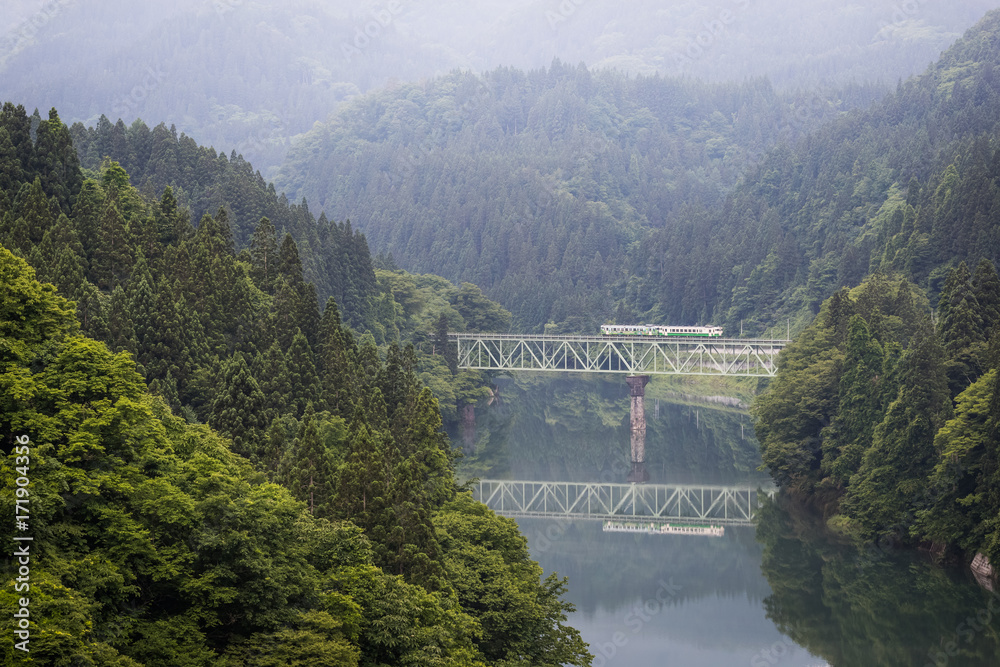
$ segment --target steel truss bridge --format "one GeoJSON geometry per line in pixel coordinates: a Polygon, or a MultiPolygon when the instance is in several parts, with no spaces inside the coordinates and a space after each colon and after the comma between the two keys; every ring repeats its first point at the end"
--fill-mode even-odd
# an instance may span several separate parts
{"type": "Polygon", "coordinates": [[[777,370],[777,356],[788,340],[772,340],[687,338],[521,335],[499,334],[449,334],[450,340],[457,344],[458,364],[460,368],[508,371],[524,370],[543,371],[596,372],[642,375],[714,375],[756,377],[773,377],[777,370]]]}
{"type": "Polygon", "coordinates": [[[473,488],[473,496],[499,514],[512,517],[583,518],[606,520],[647,520],[705,522],[732,525],[751,525],[763,496],[774,497],[776,487],[726,486],[591,483],[534,481],[481,480],[473,488]]]}

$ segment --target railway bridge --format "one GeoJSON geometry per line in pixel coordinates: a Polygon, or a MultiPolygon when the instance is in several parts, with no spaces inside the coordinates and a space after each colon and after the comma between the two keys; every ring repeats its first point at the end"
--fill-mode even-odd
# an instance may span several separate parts
{"type": "Polygon", "coordinates": [[[644,468],[646,423],[644,408],[644,388],[652,375],[707,375],[737,377],[773,377],[777,371],[777,357],[789,340],[622,335],[575,336],[453,333],[448,337],[457,347],[458,367],[468,369],[504,371],[577,372],[625,374],[631,397],[630,415],[632,462],[633,467],[629,482],[645,482],[648,478],[644,468]]]}
{"type": "Polygon", "coordinates": [[[510,334],[450,334],[449,339],[457,345],[459,367],[471,369],[521,371],[601,372],[634,375],[711,375],[746,377],[770,377],[776,374],[778,354],[789,341],[760,339],[732,339],[697,337],[517,335],[510,334]]]}

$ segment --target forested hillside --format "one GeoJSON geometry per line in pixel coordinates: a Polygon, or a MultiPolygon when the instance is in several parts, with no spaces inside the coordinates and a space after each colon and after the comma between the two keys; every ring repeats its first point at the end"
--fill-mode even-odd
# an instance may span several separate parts
{"type": "Polygon", "coordinates": [[[390,253],[404,269],[442,273],[447,279],[472,281],[513,312],[519,327],[539,328],[550,321],[560,330],[594,331],[598,324],[615,316],[615,301],[625,308],[618,319],[634,317],[626,297],[634,287],[627,268],[651,229],[679,225],[700,210],[719,207],[738,178],[780,139],[790,140],[848,108],[866,104],[878,94],[875,88],[855,87],[839,91],[830,99],[778,95],[766,81],[714,86],[658,77],[633,79],[556,63],[550,69],[527,72],[504,68],[478,76],[459,72],[421,84],[405,84],[368,96],[347,106],[331,122],[313,129],[292,152],[278,179],[278,187],[305,197],[333,217],[352,217],[378,251],[390,253]]]}
{"type": "Polygon", "coordinates": [[[976,552],[1000,563],[998,448],[1000,441],[1000,282],[995,267],[1000,255],[1000,83],[995,72],[1000,56],[1000,12],[992,12],[924,75],[901,85],[896,93],[868,110],[830,124],[794,148],[773,153],[730,199],[718,234],[701,247],[721,252],[730,245],[724,238],[738,229],[747,241],[716,260],[730,271],[716,296],[730,321],[751,313],[818,315],[781,355],[777,379],[754,407],[764,463],[779,484],[822,508],[834,528],[867,541],[928,545],[937,556],[970,559],[976,552]]]}
{"type": "Polygon", "coordinates": [[[958,42],[925,74],[901,84],[896,92],[872,107],[836,120],[793,146],[776,149],[738,187],[722,211],[700,221],[659,230],[643,248],[641,266],[648,299],[636,305],[641,312],[652,307],[670,317],[690,316],[690,309],[679,309],[675,294],[682,293],[695,304],[705,304],[701,315],[732,326],[745,318],[772,320],[786,316],[812,318],[822,301],[840,287],[857,285],[866,274],[877,269],[899,272],[937,296],[948,270],[964,260],[973,267],[981,257],[1000,261],[1000,180],[1000,79],[996,74],[1000,59],[1000,12],[994,11],[958,42]],[[668,267],[683,266],[680,271],[658,269],[659,262],[668,267]]]}
{"type": "MultiPolygon", "coordinates": [[[[96,171],[107,167],[107,161],[118,162],[128,175],[129,180],[147,199],[160,198],[167,188],[171,188],[172,207],[186,212],[195,221],[224,209],[232,242],[236,248],[248,247],[260,220],[266,216],[270,224],[271,245],[291,234],[298,248],[305,280],[315,286],[320,304],[332,295],[345,312],[347,324],[359,330],[375,329],[377,289],[367,243],[363,235],[353,231],[349,222],[332,223],[322,214],[318,220],[311,214],[305,201],[295,204],[280,196],[252,165],[233,151],[229,157],[210,148],[197,145],[193,139],[162,123],[151,129],[140,120],[127,127],[120,120],[113,125],[103,114],[96,125],[88,128],[77,122],[69,130],[82,167],[96,171]]],[[[33,117],[32,124],[37,125],[41,120],[33,117]]],[[[267,252],[267,247],[259,246],[258,251],[267,252]]]]}
{"type": "MultiPolygon", "coordinates": [[[[590,664],[577,632],[565,626],[564,579],[542,577],[513,521],[497,518],[458,487],[452,468],[457,454],[443,434],[440,404],[419,378],[428,378],[452,404],[482,392],[478,374],[458,373],[442,340],[448,330],[500,326],[510,317],[473,287],[385,270],[375,276],[363,237],[297,210],[302,225],[339,230],[325,247],[334,257],[357,250],[373,283],[381,348],[371,333],[358,337],[343,322],[333,296],[321,312],[315,286],[307,281],[296,242],[263,216],[239,254],[226,207],[193,225],[168,185],[156,199],[144,198],[119,163],[107,160],[95,171],[81,171],[70,133],[54,109],[34,126],[23,108],[6,103],[0,117],[0,419],[4,456],[0,504],[13,516],[16,478],[30,472],[32,658],[36,664],[155,665],[535,665],[590,664]],[[28,455],[14,446],[22,434],[30,440],[28,455]],[[420,347],[398,344],[401,333],[420,347]]],[[[222,175],[232,163],[195,147],[194,154],[214,161],[222,175]]],[[[7,614],[18,604],[11,584],[0,599],[7,614]]],[[[6,663],[14,660],[11,637],[2,644],[6,663]]],[[[10,584],[14,560],[1,573],[10,584]]],[[[10,543],[12,523],[1,532],[10,543]]]]}
{"type": "Polygon", "coordinates": [[[872,89],[853,87],[825,99],[789,99],[762,81],[712,87],[658,77],[629,79],[562,65],[527,73],[503,68],[483,75],[457,74],[372,94],[348,106],[328,123],[314,129],[291,154],[278,182],[341,218],[349,214],[378,252],[390,252],[401,266],[475,282],[512,312],[519,327],[592,333],[601,322],[715,323],[756,335],[787,317],[804,326],[839,287],[856,285],[874,269],[899,272],[936,295],[948,270],[961,261],[1000,260],[997,200],[998,149],[1000,12],[989,14],[924,74],[900,84],[895,92],[871,106],[872,89]]]}
{"type": "Polygon", "coordinates": [[[839,529],[866,540],[931,544],[938,555],[986,554],[992,563],[1000,563],[1000,373],[1000,279],[993,264],[984,259],[971,271],[964,262],[948,273],[934,322],[924,293],[906,279],[877,272],[854,290],[843,289],[825,302],[819,315],[780,356],[778,376],[770,389],[755,402],[756,430],[765,464],[779,485],[820,506],[839,529]]]}

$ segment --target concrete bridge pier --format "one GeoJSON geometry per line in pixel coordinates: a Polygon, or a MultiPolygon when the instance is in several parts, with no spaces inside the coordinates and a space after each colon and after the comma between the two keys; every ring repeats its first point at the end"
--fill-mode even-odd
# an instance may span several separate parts
{"type": "Polygon", "coordinates": [[[644,388],[651,378],[647,375],[634,375],[625,378],[630,390],[631,400],[630,410],[631,454],[632,468],[627,481],[640,483],[648,481],[649,477],[644,465],[645,457],[645,443],[646,423],[644,405],[644,388]]]}

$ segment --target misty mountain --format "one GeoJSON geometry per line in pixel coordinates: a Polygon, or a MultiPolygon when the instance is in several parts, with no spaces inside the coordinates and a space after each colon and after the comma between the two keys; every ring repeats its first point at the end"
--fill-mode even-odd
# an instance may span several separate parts
{"type": "Polygon", "coordinates": [[[656,295],[649,300],[633,302],[637,311],[651,310],[669,317],[692,315],[675,296],[681,293],[690,304],[704,304],[704,314],[731,327],[745,319],[768,321],[798,315],[808,322],[825,298],[841,287],[858,285],[867,274],[877,271],[901,275],[924,288],[935,300],[950,269],[963,261],[974,267],[983,257],[995,263],[1000,259],[1000,39],[1000,11],[992,11],[951,48],[926,73],[902,83],[895,92],[868,109],[856,111],[833,121],[793,146],[779,146],[744,179],[721,210],[699,223],[657,230],[641,248],[642,295],[656,295]]]}
{"type": "Polygon", "coordinates": [[[351,101],[326,124],[318,124],[292,149],[275,185],[297,199],[303,198],[335,219],[350,219],[367,234],[374,249],[391,255],[405,269],[476,283],[511,310],[520,326],[534,327],[571,320],[578,329],[589,330],[612,315],[613,301],[608,295],[625,290],[627,258],[650,229],[662,227],[692,207],[718,207],[739,177],[780,139],[788,140],[851,107],[867,104],[880,95],[880,89],[869,87],[832,92],[829,98],[796,99],[778,94],[766,81],[711,85],[643,75],[635,78],[556,63],[551,68],[527,72],[503,67],[485,74],[455,73],[419,84],[403,84],[351,101]],[[578,321],[584,311],[591,320],[578,321]]]}
{"type": "Polygon", "coordinates": [[[291,153],[277,184],[341,219],[349,216],[367,235],[375,252],[389,252],[404,267],[477,283],[513,313],[521,326],[586,332],[607,319],[721,323],[732,330],[744,322],[752,332],[779,318],[812,316],[823,299],[841,286],[857,284],[871,270],[899,271],[935,291],[948,267],[960,260],[997,259],[996,214],[992,197],[996,124],[1000,111],[995,76],[998,13],[991,13],[933,66],[875,105],[863,109],[873,90],[856,87],[806,99],[790,99],[763,81],[712,87],[656,77],[627,77],[562,65],[529,73],[503,68],[483,75],[455,74],[420,84],[401,85],[352,101],[327,123],[316,126],[291,153]],[[727,195],[747,169],[749,175],[727,195]]]}
{"type": "Polygon", "coordinates": [[[627,4],[577,0],[479,0],[475,2],[394,0],[386,2],[325,3],[314,0],[191,0],[145,5],[119,0],[54,0],[6,1],[0,24],[0,74],[6,98],[45,110],[56,106],[67,123],[96,124],[101,114],[117,120],[172,124],[198,141],[228,153],[235,148],[270,178],[293,140],[350,98],[397,81],[414,81],[460,69],[483,73],[504,65],[530,70],[549,66],[554,58],[595,69],[728,81],[767,76],[781,89],[897,81],[922,69],[994,4],[989,0],[969,0],[959,3],[910,2],[849,4],[823,0],[805,5],[791,0],[731,0],[702,4],[639,1],[627,4]]]}

